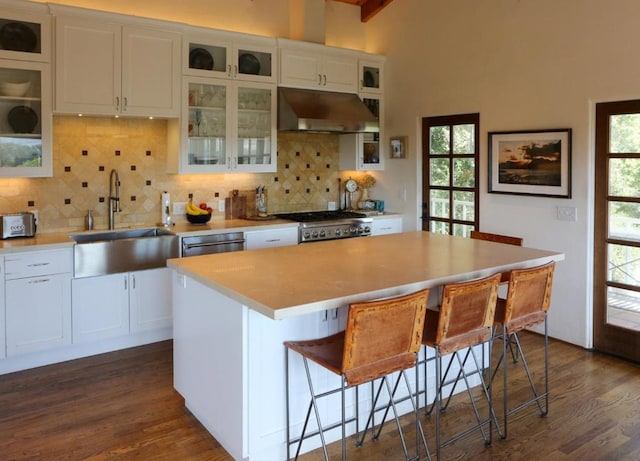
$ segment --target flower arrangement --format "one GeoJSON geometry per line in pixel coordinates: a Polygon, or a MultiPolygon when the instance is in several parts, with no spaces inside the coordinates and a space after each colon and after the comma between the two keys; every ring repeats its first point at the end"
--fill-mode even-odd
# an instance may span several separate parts
{"type": "Polygon", "coordinates": [[[375,186],[376,182],[376,180],[372,175],[368,174],[364,174],[356,180],[358,184],[361,189],[369,189],[375,186]]]}

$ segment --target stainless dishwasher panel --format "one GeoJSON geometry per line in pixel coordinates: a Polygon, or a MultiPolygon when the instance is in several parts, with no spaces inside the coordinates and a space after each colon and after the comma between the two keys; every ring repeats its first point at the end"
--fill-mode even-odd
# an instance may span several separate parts
{"type": "Polygon", "coordinates": [[[181,251],[182,251],[181,257],[185,257],[219,253],[237,251],[241,251],[245,249],[245,240],[243,232],[235,232],[233,233],[225,233],[188,237],[182,237],[181,251]]]}

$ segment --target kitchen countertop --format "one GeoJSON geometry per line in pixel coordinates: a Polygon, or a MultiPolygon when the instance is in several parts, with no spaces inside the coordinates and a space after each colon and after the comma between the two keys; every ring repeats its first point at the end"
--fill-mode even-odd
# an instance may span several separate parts
{"type": "Polygon", "coordinates": [[[244,305],[273,319],[281,319],[346,305],[352,302],[404,294],[458,280],[475,278],[520,267],[534,266],[552,260],[560,261],[565,257],[561,253],[418,231],[356,239],[336,240],[242,252],[234,252],[167,260],[167,266],[244,305]]]}

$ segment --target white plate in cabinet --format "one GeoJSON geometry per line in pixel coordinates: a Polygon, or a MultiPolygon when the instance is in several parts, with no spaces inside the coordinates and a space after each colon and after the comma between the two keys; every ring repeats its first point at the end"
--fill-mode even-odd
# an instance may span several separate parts
{"type": "Polygon", "coordinates": [[[55,111],[59,113],[77,113],[99,115],[112,115],[178,117],[180,112],[180,72],[181,38],[180,34],[169,31],[92,21],[85,18],[60,16],[56,18],[56,56],[55,111]]]}

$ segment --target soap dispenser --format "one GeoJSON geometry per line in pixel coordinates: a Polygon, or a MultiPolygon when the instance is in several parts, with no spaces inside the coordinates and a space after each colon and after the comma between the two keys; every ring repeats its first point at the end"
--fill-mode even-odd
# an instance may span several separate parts
{"type": "Polygon", "coordinates": [[[93,230],[94,226],[94,218],[92,214],[92,210],[90,209],[89,209],[85,218],[85,229],[88,230],[93,230]]]}

